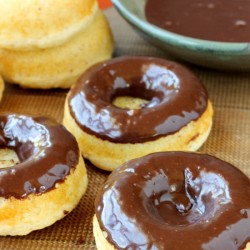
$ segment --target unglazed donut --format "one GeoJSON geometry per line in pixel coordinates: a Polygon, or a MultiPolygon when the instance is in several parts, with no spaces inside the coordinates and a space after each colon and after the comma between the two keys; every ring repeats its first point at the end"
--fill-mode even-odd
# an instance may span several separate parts
{"type": "Polygon", "coordinates": [[[163,59],[146,57],[120,57],[94,66],[85,73],[71,89],[66,99],[63,123],[76,137],[83,155],[98,167],[107,170],[112,170],[128,160],[154,152],[176,150],[197,150],[204,142],[208,136],[212,125],[212,118],[213,112],[211,103],[208,99],[207,92],[195,75],[181,65],[163,59]],[[145,102],[136,108],[139,98],[145,102]],[[130,99],[132,99],[132,107],[126,107],[127,101],[131,104],[130,99]],[[125,97],[125,101],[117,101],[119,97],[125,97]]]}
{"type": "Polygon", "coordinates": [[[100,190],[96,198],[94,222],[94,232],[97,248],[106,250],[123,249],[134,249],[147,250],[151,249],[172,250],[176,249],[189,250],[211,249],[222,250],[236,250],[249,249],[250,231],[250,179],[238,169],[226,162],[212,156],[195,153],[179,152],[161,152],[148,155],[128,162],[113,172],[100,190]]]}
{"type": "Polygon", "coordinates": [[[50,225],[64,217],[75,208],[86,189],[87,185],[87,176],[86,169],[75,138],[61,125],[51,119],[43,117],[32,117],[24,115],[9,114],[0,116],[1,163],[0,170],[0,235],[25,235],[34,230],[41,229],[50,225]]]}
{"type": "Polygon", "coordinates": [[[110,58],[113,50],[113,38],[108,24],[105,17],[99,9],[96,0],[66,0],[44,1],[36,0],[32,1],[26,0],[20,2],[20,0],[12,0],[8,1],[0,0],[1,7],[0,12],[0,72],[6,81],[18,84],[25,88],[39,88],[43,89],[56,88],[69,88],[76,80],[87,68],[96,63],[110,58]]]}

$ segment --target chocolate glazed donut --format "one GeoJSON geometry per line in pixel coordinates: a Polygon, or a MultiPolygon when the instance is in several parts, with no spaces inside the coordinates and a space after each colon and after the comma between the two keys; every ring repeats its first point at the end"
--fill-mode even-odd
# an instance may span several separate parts
{"type": "Polygon", "coordinates": [[[120,167],[111,174],[97,196],[96,201],[94,228],[97,244],[106,241],[107,246],[113,246],[104,249],[165,249],[172,250],[176,249],[189,250],[213,249],[220,250],[243,250],[250,239],[250,180],[239,170],[230,164],[211,156],[194,153],[176,152],[163,152],[153,154],[133,160],[120,167]]]}
{"type": "Polygon", "coordinates": [[[10,115],[0,115],[0,144],[1,150],[9,149],[15,152],[19,161],[17,165],[6,167],[0,169],[0,197],[1,201],[0,214],[0,235],[22,235],[34,230],[47,226],[53,223],[57,220],[65,216],[65,211],[70,212],[76,205],[85,191],[87,182],[86,170],[80,154],[76,140],[64,127],[53,120],[43,117],[32,117],[21,115],[10,114],[10,115]],[[76,187],[69,187],[75,183],[80,185],[76,187]],[[73,193],[69,188],[77,190],[73,193]]]}
{"type": "Polygon", "coordinates": [[[159,58],[143,57],[119,57],[94,66],[84,74],[70,91],[66,100],[64,118],[64,124],[76,137],[83,154],[87,158],[98,167],[108,170],[112,170],[126,161],[152,152],[176,150],[197,150],[205,141],[210,131],[212,124],[212,106],[208,98],[207,91],[198,78],[186,68],[176,63],[159,58]],[[116,98],[125,96],[142,99],[146,101],[136,108],[118,106],[114,102],[116,98]]]}
{"type": "Polygon", "coordinates": [[[70,110],[76,121],[80,125],[82,129],[101,138],[114,142],[125,143],[136,143],[154,140],[163,135],[175,133],[192,120],[198,119],[207,107],[207,92],[198,79],[186,69],[172,62],[161,59],[138,57],[130,58],[123,57],[107,62],[103,63],[84,74],[80,80],[78,85],[73,88],[69,97],[70,101],[70,110]],[[125,96],[138,97],[148,100],[148,104],[143,104],[140,109],[136,110],[121,109],[111,103],[118,96],[125,96]]]}

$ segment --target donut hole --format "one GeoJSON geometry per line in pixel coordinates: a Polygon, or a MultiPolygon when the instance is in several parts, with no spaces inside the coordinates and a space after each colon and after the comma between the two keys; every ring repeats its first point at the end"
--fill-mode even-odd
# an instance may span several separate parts
{"type": "Polygon", "coordinates": [[[172,179],[162,172],[149,180],[148,179],[143,189],[144,197],[144,206],[148,214],[160,223],[165,223],[169,225],[180,226],[184,226],[196,223],[200,221],[207,222],[219,214],[219,210],[223,208],[223,204],[227,204],[231,202],[228,184],[220,175],[203,171],[201,171],[199,175],[195,177],[189,169],[185,169],[184,172],[183,178],[177,179],[172,179]]]}
{"type": "Polygon", "coordinates": [[[152,108],[159,104],[163,99],[163,94],[161,90],[152,90],[147,89],[145,85],[142,83],[139,88],[132,83],[128,86],[126,88],[120,89],[116,89],[112,95],[111,96],[111,101],[113,105],[119,108],[125,109],[129,109],[134,110],[144,108],[152,108]]]}
{"type": "Polygon", "coordinates": [[[115,98],[114,99],[112,102],[113,105],[119,108],[126,109],[139,109],[147,104],[150,101],[140,98],[133,97],[127,96],[119,96],[115,98]]]}
{"type": "Polygon", "coordinates": [[[187,218],[190,212],[193,207],[193,203],[187,195],[183,181],[177,180],[171,183],[169,182],[168,178],[165,174],[161,173],[161,174],[154,176],[152,179],[148,180],[143,190],[146,197],[144,206],[148,214],[156,220],[161,223],[165,223],[169,225],[185,225],[190,224],[187,218]]]}
{"type": "Polygon", "coordinates": [[[42,125],[37,122],[31,118],[23,116],[12,116],[10,115],[4,126],[2,130],[2,135],[0,139],[1,148],[0,151],[1,162],[0,163],[1,168],[10,167],[27,161],[31,159],[35,159],[40,157],[45,153],[46,147],[50,146],[50,140],[47,129],[42,125]]]}
{"type": "Polygon", "coordinates": [[[19,158],[17,154],[13,149],[7,148],[3,148],[1,149],[0,150],[0,168],[6,168],[14,166],[20,163],[20,162],[19,158]]]}
{"type": "Polygon", "coordinates": [[[151,64],[144,66],[137,71],[136,71],[139,75],[133,73],[133,69],[131,75],[125,77],[114,72],[111,74],[114,78],[113,82],[112,91],[109,92],[110,94],[112,104],[118,108],[127,109],[153,108],[163,102],[168,102],[171,98],[174,99],[174,97],[179,91],[179,80],[175,73],[163,66],[151,64]]]}

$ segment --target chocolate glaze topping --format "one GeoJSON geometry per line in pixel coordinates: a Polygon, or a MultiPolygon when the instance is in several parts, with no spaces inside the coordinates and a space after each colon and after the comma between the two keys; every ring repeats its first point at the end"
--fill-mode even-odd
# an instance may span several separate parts
{"type": "Polygon", "coordinates": [[[31,193],[36,194],[41,194],[55,188],[56,183],[60,183],[64,181],[66,177],[70,174],[71,169],[74,169],[78,163],[79,156],[79,152],[76,140],[64,127],[53,120],[43,117],[30,117],[23,115],[0,115],[0,148],[9,148],[15,151],[20,161],[20,163],[14,166],[0,169],[0,196],[5,198],[14,197],[20,199],[24,198],[31,193]]]}
{"type": "Polygon", "coordinates": [[[159,137],[177,132],[191,121],[199,118],[206,109],[208,100],[207,93],[204,87],[196,77],[189,71],[182,66],[178,64],[158,58],[140,57],[120,57],[94,66],[83,75],[71,90],[68,98],[69,108],[72,116],[76,122],[83,130],[96,136],[113,142],[126,143],[135,143],[153,140],[159,137]],[[111,103],[117,96],[125,96],[138,97],[149,101],[138,109],[119,108],[111,103]]]}
{"type": "Polygon", "coordinates": [[[194,153],[176,152],[164,152],[152,154],[129,162],[113,172],[97,195],[95,206],[95,210],[101,229],[107,233],[107,240],[118,249],[136,249],[140,250],[159,249],[175,250],[179,249],[188,250],[209,250],[213,249],[220,250],[232,250],[243,249],[250,238],[250,180],[239,170],[230,164],[211,156],[194,153]]]}
{"type": "Polygon", "coordinates": [[[145,10],[146,19],[151,23],[162,28],[175,33],[195,38],[217,41],[230,42],[250,42],[250,1],[246,0],[173,0],[147,0],[145,10]]]}

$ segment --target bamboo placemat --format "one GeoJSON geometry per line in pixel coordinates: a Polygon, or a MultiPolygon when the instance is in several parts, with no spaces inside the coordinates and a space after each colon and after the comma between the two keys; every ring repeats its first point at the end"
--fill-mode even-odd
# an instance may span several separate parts
{"type": "MultiPolygon", "coordinates": [[[[183,63],[189,68],[196,73],[206,86],[215,109],[214,124],[210,135],[207,141],[200,151],[214,155],[231,163],[238,167],[250,177],[250,159],[249,155],[250,145],[250,73],[218,72],[183,63]]],[[[59,249],[95,249],[94,239],[92,233],[92,218],[94,211],[94,201],[97,190],[100,185],[106,178],[108,173],[97,169],[87,162],[88,167],[89,185],[86,193],[75,210],[64,219],[45,229],[31,233],[27,236],[21,237],[0,237],[0,250],[5,250],[59,249]]],[[[63,116],[63,109],[64,101],[67,91],[63,90],[52,90],[48,91],[34,90],[24,90],[16,86],[6,84],[3,100],[0,105],[0,112],[9,112],[48,115],[53,117],[60,122],[63,116]]],[[[105,11],[112,29],[116,43],[114,56],[131,55],[141,55],[162,57],[170,59],[175,59],[150,45],[139,37],[129,25],[119,17],[115,10],[112,8],[105,11]]]]}

